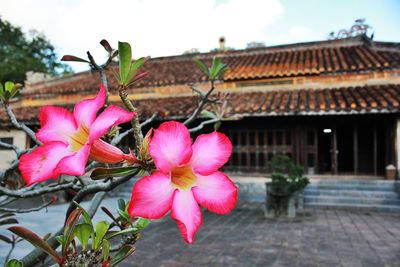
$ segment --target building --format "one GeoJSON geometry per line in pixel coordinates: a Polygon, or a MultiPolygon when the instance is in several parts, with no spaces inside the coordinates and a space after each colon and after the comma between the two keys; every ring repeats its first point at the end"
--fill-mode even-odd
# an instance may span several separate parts
{"type": "MultiPolygon", "coordinates": [[[[189,54],[151,59],[141,70],[149,72],[149,76],[143,79],[128,92],[138,109],[142,120],[148,118],[158,111],[157,123],[169,119],[182,120],[195,108],[197,97],[191,90],[189,84],[194,83],[202,89],[208,86],[206,78],[193,64],[193,59],[201,59],[209,65],[213,56],[219,56],[229,68],[221,82],[217,83],[217,91],[228,93],[226,112],[227,120],[223,122],[221,130],[231,137],[234,147],[232,157],[225,169],[235,172],[267,173],[267,161],[277,154],[286,154],[305,167],[309,174],[349,175],[378,177],[384,175],[385,167],[393,163],[400,170],[400,43],[377,42],[363,35],[343,39],[237,50],[189,54]]],[[[12,104],[18,119],[33,128],[38,128],[38,112],[41,105],[60,105],[70,108],[78,101],[97,92],[100,81],[98,73],[88,71],[63,78],[30,84],[23,90],[22,98],[12,104]]],[[[5,115],[1,113],[2,129],[0,138],[22,139],[8,130],[9,124],[5,115]]],[[[110,100],[116,102],[120,99],[115,90],[118,86],[109,72],[110,100]]]]}

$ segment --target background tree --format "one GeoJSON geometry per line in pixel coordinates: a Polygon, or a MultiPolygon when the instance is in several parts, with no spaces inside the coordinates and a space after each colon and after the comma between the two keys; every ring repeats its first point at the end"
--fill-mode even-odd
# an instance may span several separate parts
{"type": "Polygon", "coordinates": [[[31,71],[44,73],[56,76],[72,72],[72,69],[67,65],[59,62],[54,46],[48,41],[44,35],[32,30],[27,36],[20,27],[12,25],[11,23],[0,18],[0,82],[4,82],[9,80],[20,83],[24,82],[26,78],[26,72],[31,71]]]}

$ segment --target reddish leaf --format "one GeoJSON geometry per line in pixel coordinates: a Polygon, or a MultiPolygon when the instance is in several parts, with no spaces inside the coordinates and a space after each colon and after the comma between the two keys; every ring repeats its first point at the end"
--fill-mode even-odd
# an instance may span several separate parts
{"type": "Polygon", "coordinates": [[[51,256],[57,261],[57,263],[61,264],[61,260],[58,256],[55,250],[45,241],[33,232],[23,227],[19,226],[13,226],[7,229],[9,230],[15,234],[26,240],[35,246],[38,247],[51,256]]]}
{"type": "Polygon", "coordinates": [[[61,60],[62,61],[68,61],[83,62],[88,63],[90,62],[86,60],[72,55],[64,55],[61,60]]]}
{"type": "Polygon", "coordinates": [[[112,53],[113,50],[108,41],[104,39],[103,38],[100,42],[100,43],[105,49],[108,53],[112,53]]]}
{"type": "Polygon", "coordinates": [[[64,231],[64,239],[65,241],[64,246],[62,249],[62,255],[65,256],[68,250],[69,245],[72,241],[74,237],[74,230],[75,226],[78,221],[80,216],[82,213],[82,209],[78,208],[73,211],[72,211],[67,220],[65,224],[64,231]]]}

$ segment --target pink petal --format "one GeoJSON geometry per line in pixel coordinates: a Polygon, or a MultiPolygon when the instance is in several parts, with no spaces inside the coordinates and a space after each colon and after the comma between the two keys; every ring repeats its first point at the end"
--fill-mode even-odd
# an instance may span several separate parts
{"type": "Polygon", "coordinates": [[[193,243],[195,234],[199,228],[202,223],[202,217],[200,209],[195,199],[191,190],[183,191],[177,190],[174,195],[172,207],[171,216],[176,222],[184,240],[189,244],[193,243]]]}
{"type": "Polygon", "coordinates": [[[191,141],[189,132],[186,127],[181,123],[174,121],[170,121],[168,122],[162,123],[158,129],[154,131],[154,134],[150,142],[149,148],[149,152],[154,160],[156,167],[165,173],[169,173],[174,167],[187,163],[190,159],[192,152],[191,145],[191,141]]]}
{"type": "Polygon", "coordinates": [[[59,163],[56,168],[54,172],[60,175],[61,174],[66,174],[75,176],[79,176],[84,174],[85,172],[85,167],[88,160],[90,148],[90,144],[85,144],[80,150],[69,156],[63,158],[59,163]]]}
{"type": "Polygon", "coordinates": [[[132,196],[129,204],[128,211],[132,217],[137,216],[152,219],[158,219],[165,215],[166,212],[171,208],[174,191],[175,190],[171,185],[170,179],[161,172],[155,172],[148,176],[144,177],[137,181],[133,187],[132,196]]]}
{"type": "Polygon", "coordinates": [[[110,105],[97,117],[90,128],[90,142],[94,141],[94,140],[98,139],[108,131],[112,126],[127,122],[131,120],[135,114],[135,112],[129,112],[124,109],[114,105],[110,105]]]}
{"type": "Polygon", "coordinates": [[[99,109],[104,106],[106,95],[106,91],[103,85],[100,85],[100,89],[99,92],[96,97],[90,99],[86,99],[81,101],[75,105],[74,110],[74,114],[75,120],[78,125],[82,124],[89,128],[92,124],[95,119],[96,119],[96,115],[99,109]]]}
{"type": "Polygon", "coordinates": [[[213,212],[220,214],[226,214],[230,212],[236,205],[238,195],[238,191],[237,187],[224,173],[220,172],[215,172],[210,175],[204,176],[196,174],[197,180],[197,185],[192,190],[195,198],[198,203],[202,206],[213,212]]]}
{"type": "Polygon", "coordinates": [[[44,181],[53,178],[55,179],[59,176],[54,171],[57,165],[61,159],[73,153],[68,150],[68,146],[62,142],[53,142],[41,146],[35,149],[29,154],[23,154],[20,158],[19,169],[22,176],[28,185],[38,182],[44,181]]]}
{"type": "Polygon", "coordinates": [[[90,159],[93,160],[103,163],[110,164],[115,164],[121,162],[125,160],[124,153],[118,148],[100,139],[98,139],[93,142],[90,149],[90,159]]]}
{"type": "Polygon", "coordinates": [[[72,115],[69,111],[65,109],[60,107],[49,106],[45,106],[40,109],[39,121],[40,120],[41,127],[37,133],[36,132],[36,136],[42,143],[47,143],[55,141],[61,141],[67,144],[69,139],[68,136],[75,132],[77,127],[74,119],[72,115]]]}
{"type": "Polygon", "coordinates": [[[212,173],[216,171],[221,167],[228,161],[230,156],[232,152],[232,145],[228,137],[221,133],[217,132],[214,132],[209,134],[203,134],[198,136],[192,147],[193,153],[191,160],[191,164],[194,170],[199,173],[203,175],[207,175],[212,173]]]}

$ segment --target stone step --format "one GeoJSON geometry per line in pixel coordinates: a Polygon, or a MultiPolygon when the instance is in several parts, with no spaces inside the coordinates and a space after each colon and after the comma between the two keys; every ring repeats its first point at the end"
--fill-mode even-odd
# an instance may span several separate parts
{"type": "Polygon", "coordinates": [[[326,196],[315,196],[305,195],[305,203],[322,203],[320,204],[329,203],[346,204],[355,206],[360,205],[396,205],[400,207],[400,199],[373,198],[371,197],[348,197],[326,196]]]}
{"type": "Polygon", "coordinates": [[[391,191],[387,191],[375,190],[376,191],[370,190],[346,190],[344,189],[340,190],[328,189],[312,188],[308,188],[303,192],[308,196],[329,196],[352,197],[362,197],[366,198],[370,197],[374,198],[397,199],[399,198],[399,194],[395,192],[391,191]]]}
{"type": "Polygon", "coordinates": [[[339,208],[354,209],[358,209],[356,210],[363,209],[377,211],[398,212],[400,213],[400,206],[398,205],[379,205],[361,204],[353,205],[355,204],[341,203],[333,203],[325,202],[327,203],[313,202],[306,202],[305,205],[307,207],[325,207],[323,208],[329,207],[336,208],[341,207],[339,208]]]}
{"type": "Polygon", "coordinates": [[[400,182],[399,181],[391,180],[370,180],[354,179],[344,180],[334,179],[320,180],[322,179],[314,180],[316,179],[312,179],[310,180],[311,184],[328,184],[326,185],[335,184],[355,184],[382,185],[389,185],[400,184],[400,182]]]}
{"type": "Polygon", "coordinates": [[[333,184],[329,185],[325,184],[309,184],[305,190],[305,191],[310,190],[342,190],[367,191],[378,191],[393,192],[397,192],[396,188],[393,184],[391,185],[384,185],[362,184],[333,184]]]}

